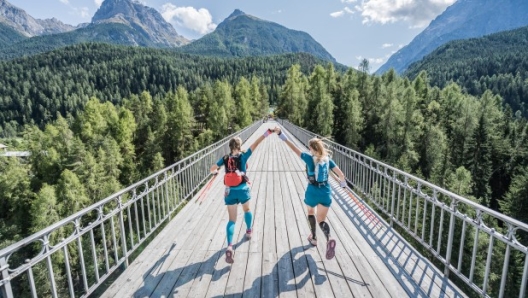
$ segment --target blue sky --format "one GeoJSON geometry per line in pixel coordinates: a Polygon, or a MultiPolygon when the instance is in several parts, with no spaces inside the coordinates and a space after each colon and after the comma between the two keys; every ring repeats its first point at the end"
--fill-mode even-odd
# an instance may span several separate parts
{"type": "MultiPolygon", "coordinates": [[[[263,1],[233,0],[139,0],[142,4],[155,8],[174,26],[178,33],[190,39],[196,39],[211,31],[236,8],[247,13],[266,20],[278,23],[292,29],[305,31],[321,44],[341,63],[351,67],[357,67],[363,58],[369,59],[371,72],[375,71],[396,51],[407,44],[418,34],[437,16],[457,0],[288,0],[267,0],[263,1]]],[[[33,17],[41,19],[54,17],[65,23],[73,25],[90,21],[103,0],[6,0],[12,4],[23,9],[33,17]]]]}

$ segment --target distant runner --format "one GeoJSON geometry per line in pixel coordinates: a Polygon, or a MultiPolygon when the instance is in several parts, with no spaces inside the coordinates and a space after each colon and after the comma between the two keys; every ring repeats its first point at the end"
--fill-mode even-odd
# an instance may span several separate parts
{"type": "Polygon", "coordinates": [[[253,216],[249,206],[250,194],[250,190],[247,184],[249,180],[245,173],[247,168],[247,162],[253,152],[265,137],[274,132],[269,129],[253,143],[247,151],[241,151],[242,141],[239,137],[232,138],[229,142],[230,153],[219,159],[217,163],[212,166],[210,170],[213,174],[217,174],[220,167],[225,166],[225,174],[224,179],[225,189],[224,198],[229,216],[229,220],[226,227],[227,242],[226,257],[226,262],[230,264],[234,262],[232,243],[235,225],[237,218],[237,205],[242,203],[242,207],[245,213],[244,217],[247,228],[246,231],[246,238],[250,240],[252,233],[252,224],[253,216]]]}
{"type": "Polygon", "coordinates": [[[278,126],[274,130],[279,136],[306,164],[306,169],[308,181],[304,202],[307,206],[308,214],[308,221],[310,226],[311,232],[308,238],[309,243],[315,246],[317,245],[316,228],[316,215],[317,221],[327,240],[326,259],[332,259],[335,255],[336,241],[330,235],[330,226],[325,222],[329,208],[332,202],[331,187],[328,180],[330,169],[337,174],[339,178],[341,187],[346,187],[346,182],[344,174],[330,157],[331,152],[327,150],[322,140],[317,138],[311,139],[308,144],[310,153],[302,152],[289,140],[278,126]]]}

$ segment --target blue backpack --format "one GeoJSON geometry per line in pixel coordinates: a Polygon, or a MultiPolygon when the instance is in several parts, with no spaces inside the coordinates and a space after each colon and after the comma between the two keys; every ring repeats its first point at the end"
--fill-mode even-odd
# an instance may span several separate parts
{"type": "Polygon", "coordinates": [[[324,185],[328,182],[328,178],[330,169],[330,159],[327,157],[322,160],[318,163],[317,162],[315,158],[316,157],[313,157],[314,169],[310,169],[307,163],[306,170],[308,179],[310,184],[317,185],[324,185]]]}

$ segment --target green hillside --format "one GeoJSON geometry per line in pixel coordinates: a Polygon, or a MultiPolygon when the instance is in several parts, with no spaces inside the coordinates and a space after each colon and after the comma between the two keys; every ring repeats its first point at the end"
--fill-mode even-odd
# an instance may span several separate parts
{"type": "Polygon", "coordinates": [[[494,93],[502,96],[504,103],[512,107],[513,112],[520,111],[524,116],[528,116],[528,50],[528,26],[519,29],[498,33],[479,38],[455,41],[449,43],[441,47],[420,61],[411,65],[404,75],[414,79],[422,71],[426,71],[431,84],[442,88],[452,81],[460,85],[464,90],[473,95],[481,95],[488,89],[494,93]]]}
{"type": "Polygon", "coordinates": [[[2,23],[0,23],[0,48],[11,45],[12,44],[23,40],[27,38],[10,27],[2,23]]]}
{"type": "Polygon", "coordinates": [[[51,51],[66,46],[88,42],[99,42],[120,45],[129,45],[151,47],[163,47],[152,42],[147,35],[141,28],[132,28],[124,24],[112,23],[105,24],[90,25],[86,27],[65,33],[33,37],[13,44],[4,48],[0,48],[0,60],[12,59],[24,56],[28,56],[51,51]]]}
{"type": "Polygon", "coordinates": [[[0,127],[5,127],[8,122],[11,128],[30,123],[42,125],[55,118],[59,112],[63,116],[69,113],[75,115],[84,105],[90,97],[94,96],[104,101],[120,102],[123,98],[146,91],[160,97],[182,85],[188,90],[193,90],[215,80],[226,80],[233,85],[242,76],[249,78],[257,75],[267,87],[266,91],[272,104],[277,101],[280,86],[285,80],[287,69],[293,64],[300,64],[304,73],[309,73],[317,63],[328,63],[307,54],[289,54],[265,57],[250,57],[242,59],[227,59],[197,56],[179,53],[169,50],[118,46],[94,43],[71,46],[35,56],[0,62],[0,87],[0,127]]]}

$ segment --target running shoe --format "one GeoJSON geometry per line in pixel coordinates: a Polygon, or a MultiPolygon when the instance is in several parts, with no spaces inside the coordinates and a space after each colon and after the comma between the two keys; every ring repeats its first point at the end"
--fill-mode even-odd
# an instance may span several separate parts
{"type": "Polygon", "coordinates": [[[334,239],[330,239],[327,243],[326,259],[331,260],[333,257],[334,259],[335,253],[336,242],[334,239]]]}
{"type": "Polygon", "coordinates": [[[234,263],[233,253],[233,249],[231,245],[229,246],[228,246],[225,253],[226,255],[226,259],[225,259],[227,263],[232,264],[234,263]]]}
{"type": "Polygon", "coordinates": [[[315,238],[314,240],[312,234],[311,233],[308,237],[308,240],[311,245],[316,246],[317,246],[317,241],[315,238]]]}

